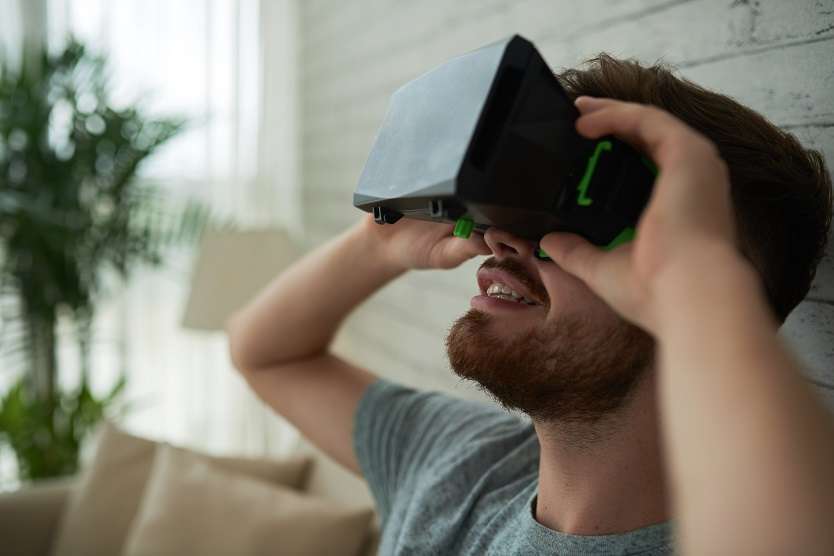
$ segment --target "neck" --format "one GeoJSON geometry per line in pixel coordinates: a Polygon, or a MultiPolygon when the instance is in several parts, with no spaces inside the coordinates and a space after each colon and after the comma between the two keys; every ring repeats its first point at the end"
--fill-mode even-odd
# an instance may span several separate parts
{"type": "Polygon", "coordinates": [[[659,435],[653,373],[638,385],[629,401],[617,412],[594,424],[534,423],[541,447],[539,474],[539,488],[535,510],[535,519],[548,528],[569,534],[596,535],[622,533],[668,520],[666,493],[659,435]]]}

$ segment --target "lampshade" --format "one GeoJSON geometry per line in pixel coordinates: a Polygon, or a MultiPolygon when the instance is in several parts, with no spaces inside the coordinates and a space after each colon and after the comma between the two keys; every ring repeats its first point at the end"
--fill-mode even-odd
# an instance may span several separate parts
{"type": "Polygon", "coordinates": [[[203,234],[197,259],[194,266],[189,297],[182,323],[185,328],[210,331],[224,329],[226,321],[236,310],[243,306],[298,256],[298,251],[285,231],[274,229],[244,231],[208,230],[203,234]]]}

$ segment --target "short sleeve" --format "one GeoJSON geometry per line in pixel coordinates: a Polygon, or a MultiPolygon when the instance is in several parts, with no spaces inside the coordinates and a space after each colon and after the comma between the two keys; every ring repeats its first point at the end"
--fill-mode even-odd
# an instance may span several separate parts
{"type": "Polygon", "coordinates": [[[369,386],[360,401],[355,414],[353,440],[355,453],[364,476],[368,483],[384,522],[392,507],[396,493],[411,489],[419,480],[420,474],[429,472],[433,464],[453,458],[470,444],[483,441],[484,437],[512,433],[525,426],[520,419],[492,404],[459,399],[442,393],[419,391],[381,379],[369,386]]]}

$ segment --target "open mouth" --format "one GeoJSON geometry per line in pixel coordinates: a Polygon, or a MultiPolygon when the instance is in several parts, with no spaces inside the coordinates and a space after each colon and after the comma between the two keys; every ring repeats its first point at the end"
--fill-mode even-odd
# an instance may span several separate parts
{"type": "Polygon", "coordinates": [[[478,283],[481,293],[481,297],[517,304],[521,306],[541,306],[545,304],[540,295],[533,292],[534,288],[529,287],[524,281],[503,269],[495,267],[482,267],[477,274],[478,283]]]}
{"type": "Polygon", "coordinates": [[[485,293],[488,297],[532,305],[537,305],[536,302],[520,294],[505,284],[498,282],[493,282],[487,289],[485,293]]]}

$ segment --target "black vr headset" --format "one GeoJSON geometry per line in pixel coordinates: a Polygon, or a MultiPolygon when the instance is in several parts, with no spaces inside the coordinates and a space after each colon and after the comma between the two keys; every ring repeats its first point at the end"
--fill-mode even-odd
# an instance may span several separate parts
{"type": "Polygon", "coordinates": [[[518,35],[457,57],[400,87],[391,98],[389,108],[354,193],[354,206],[373,214],[378,224],[394,223],[402,217],[455,223],[454,235],[465,237],[493,226],[537,242],[550,231],[569,231],[581,235],[597,245],[611,248],[632,238],[638,219],[649,199],[657,170],[650,160],[613,136],[590,141],[576,133],[574,125],[579,113],[532,43],[518,35]]]}

